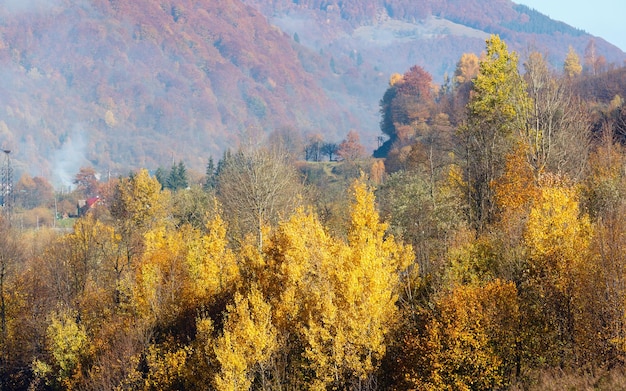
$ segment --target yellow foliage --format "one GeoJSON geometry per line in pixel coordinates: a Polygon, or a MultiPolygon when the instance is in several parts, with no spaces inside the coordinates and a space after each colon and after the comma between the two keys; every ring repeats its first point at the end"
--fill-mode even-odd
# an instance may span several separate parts
{"type": "Polygon", "coordinates": [[[515,363],[517,336],[519,329],[519,313],[517,293],[514,283],[495,280],[482,285],[460,285],[436,300],[438,316],[427,324],[426,329],[427,339],[418,342],[408,341],[408,345],[423,352],[427,357],[419,360],[424,360],[430,368],[424,375],[423,368],[409,368],[405,378],[415,389],[436,390],[475,390],[498,389],[504,386],[507,373],[511,371],[515,363]]]}
{"type": "Polygon", "coordinates": [[[526,111],[530,102],[525,89],[525,83],[517,71],[518,57],[515,52],[509,52],[506,43],[497,35],[491,35],[487,42],[487,56],[479,62],[479,72],[474,81],[472,93],[468,107],[472,118],[500,127],[500,131],[507,133],[517,126],[521,126],[523,121],[519,115],[526,111]]]}
{"type": "Polygon", "coordinates": [[[146,355],[146,361],[148,368],[148,373],[144,383],[144,388],[150,390],[176,390],[181,388],[187,374],[185,368],[188,359],[191,353],[191,348],[187,346],[178,348],[170,349],[167,343],[162,346],[151,344],[146,355]]]}
{"type": "Polygon", "coordinates": [[[583,339],[588,340],[599,330],[591,331],[587,313],[594,305],[586,291],[591,286],[590,282],[596,280],[596,263],[589,249],[592,236],[592,228],[589,217],[580,212],[576,188],[558,176],[544,176],[540,182],[540,190],[528,217],[524,239],[528,258],[524,286],[537,298],[528,307],[536,312],[530,313],[537,331],[542,329],[541,341],[536,335],[534,343],[538,346],[545,346],[539,353],[553,363],[573,360],[578,348],[584,347],[587,343],[575,345],[574,341],[583,339]]]}
{"type": "Polygon", "coordinates": [[[207,304],[222,292],[232,290],[239,277],[239,269],[235,255],[227,246],[225,222],[218,216],[207,225],[207,231],[204,235],[187,224],[176,231],[161,225],[144,234],[145,248],[137,273],[134,293],[136,306],[143,314],[163,320],[172,319],[182,310],[207,304]]]}
{"type": "Polygon", "coordinates": [[[375,206],[373,194],[362,181],[356,181],[352,188],[351,225],[348,234],[348,244],[334,248],[336,260],[334,266],[327,271],[331,289],[319,294],[316,311],[312,314],[304,330],[308,345],[305,354],[317,376],[313,388],[323,389],[330,381],[357,379],[364,379],[371,374],[386,351],[386,337],[395,325],[398,316],[397,297],[400,284],[399,275],[414,261],[411,247],[398,244],[391,236],[385,237],[386,224],[380,222],[375,206]]]}
{"type": "Polygon", "coordinates": [[[525,156],[525,148],[521,143],[514,151],[507,155],[504,174],[496,180],[494,184],[498,206],[505,214],[522,209],[526,209],[535,197],[536,188],[536,184],[532,168],[527,162],[525,156]]]}
{"type": "MultiPolygon", "coordinates": [[[[393,237],[385,235],[386,224],[380,222],[375,206],[373,192],[361,181],[357,181],[352,189],[351,222],[347,242],[332,237],[313,213],[307,213],[300,209],[287,221],[280,224],[265,251],[266,271],[258,274],[261,286],[267,297],[271,297],[276,324],[281,335],[293,335],[294,330],[302,348],[303,366],[299,369],[313,374],[307,381],[307,388],[321,390],[342,385],[357,383],[372,375],[386,351],[387,338],[398,320],[398,308],[397,304],[401,273],[414,262],[412,250],[396,242],[393,237]]],[[[302,364],[294,363],[295,368],[302,364]]]]}
{"type": "Polygon", "coordinates": [[[520,143],[517,148],[507,155],[504,173],[492,185],[495,191],[497,207],[500,214],[501,220],[499,225],[503,231],[509,233],[521,231],[523,226],[523,222],[528,214],[533,201],[537,196],[538,188],[533,169],[527,162],[525,151],[527,147],[520,143]]]}
{"type": "Polygon", "coordinates": [[[150,229],[156,223],[162,221],[165,215],[165,207],[167,204],[167,192],[161,192],[161,185],[156,178],[152,178],[149,174],[147,170],[143,169],[128,178],[122,178],[117,185],[114,197],[112,201],[111,210],[112,215],[123,223],[130,223],[135,227],[144,230],[150,229]]]}
{"type": "Polygon", "coordinates": [[[479,58],[473,53],[463,53],[460,59],[457,64],[454,75],[454,82],[458,84],[462,84],[468,82],[477,76],[479,69],[479,58]]]}
{"type": "Polygon", "coordinates": [[[168,319],[176,315],[187,298],[181,296],[186,279],[184,267],[186,237],[193,234],[192,230],[171,231],[161,226],[153,230],[149,231],[145,234],[145,251],[137,271],[135,290],[135,302],[141,312],[147,316],[168,319]]]}
{"type": "Polygon", "coordinates": [[[288,221],[281,224],[274,236],[268,251],[270,268],[274,275],[270,278],[262,280],[264,292],[268,292],[268,296],[277,298],[273,303],[277,325],[284,329],[292,327],[299,322],[305,322],[320,297],[331,290],[330,281],[323,277],[333,268],[338,267],[336,245],[319,221],[316,216],[299,209],[288,221]]]}
{"type": "Polygon", "coordinates": [[[538,197],[530,211],[525,238],[531,260],[535,262],[547,263],[549,267],[553,268],[560,273],[568,274],[572,266],[582,261],[588,248],[591,236],[591,225],[588,216],[580,214],[578,199],[575,188],[552,176],[545,176],[538,197]]]}
{"type": "Polygon", "coordinates": [[[469,230],[460,230],[457,234],[455,244],[450,248],[447,256],[450,262],[449,266],[446,270],[444,276],[445,285],[449,287],[455,287],[460,285],[469,284],[478,285],[487,281],[493,280],[497,274],[497,267],[500,260],[498,252],[494,242],[488,235],[483,235],[476,239],[475,232],[469,230]]]}
{"type": "Polygon", "coordinates": [[[46,363],[36,360],[33,364],[33,369],[38,376],[45,378],[49,375],[54,376],[53,382],[55,382],[65,389],[74,389],[76,385],[74,381],[80,377],[81,361],[89,355],[89,343],[87,334],[85,328],[76,321],[76,313],[67,311],[53,316],[50,324],[47,329],[46,335],[48,344],[48,348],[54,360],[51,364],[46,363]]]}
{"type": "Polygon", "coordinates": [[[402,75],[398,73],[393,73],[390,77],[389,85],[392,86],[393,86],[403,81],[403,75],[402,75]]]}
{"type": "Polygon", "coordinates": [[[214,379],[214,384],[217,390],[222,391],[228,390],[241,391],[250,389],[253,379],[257,375],[263,378],[265,373],[267,363],[278,348],[276,329],[272,323],[271,307],[265,301],[260,291],[253,287],[246,297],[236,292],[234,305],[229,305],[227,309],[228,313],[224,326],[223,335],[217,339],[214,349],[216,357],[221,367],[214,379]]]}
{"type": "Polygon", "coordinates": [[[234,285],[239,276],[239,271],[235,255],[228,247],[226,236],[226,224],[218,214],[214,219],[207,223],[207,234],[197,239],[189,241],[186,261],[190,278],[190,287],[195,298],[202,300],[208,299],[234,285]]]}
{"type": "Polygon", "coordinates": [[[580,59],[578,55],[575,51],[572,46],[569,46],[568,53],[565,59],[564,64],[564,72],[567,77],[572,78],[581,74],[582,72],[582,66],[580,63],[580,59]]]}

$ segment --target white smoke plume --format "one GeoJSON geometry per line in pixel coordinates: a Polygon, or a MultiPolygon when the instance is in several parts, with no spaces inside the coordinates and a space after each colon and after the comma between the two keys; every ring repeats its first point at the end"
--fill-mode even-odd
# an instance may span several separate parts
{"type": "Polygon", "coordinates": [[[71,133],[68,134],[60,148],[54,154],[52,162],[53,166],[53,184],[57,187],[67,190],[73,187],[73,180],[76,174],[83,167],[89,164],[85,156],[87,144],[87,138],[84,131],[80,127],[76,126],[71,133]]]}

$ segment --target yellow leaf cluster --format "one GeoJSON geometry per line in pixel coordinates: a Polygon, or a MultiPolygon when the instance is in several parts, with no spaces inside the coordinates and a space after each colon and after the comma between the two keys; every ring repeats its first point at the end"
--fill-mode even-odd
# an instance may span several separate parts
{"type": "Polygon", "coordinates": [[[517,292],[513,283],[495,280],[482,285],[462,285],[441,296],[437,303],[437,317],[427,324],[426,329],[427,339],[415,343],[409,339],[408,343],[425,354],[430,370],[426,377],[411,373],[416,368],[407,373],[407,380],[417,389],[434,390],[451,389],[458,390],[499,389],[505,385],[505,372],[514,366],[519,317],[517,292]]]}
{"type": "Polygon", "coordinates": [[[217,339],[214,349],[215,355],[221,367],[214,379],[214,384],[217,390],[224,391],[240,391],[250,389],[254,376],[258,374],[262,377],[269,359],[278,348],[276,330],[272,323],[271,307],[265,301],[260,291],[253,287],[247,296],[236,293],[234,304],[227,307],[228,313],[222,336],[217,339]]]}
{"type": "Polygon", "coordinates": [[[54,376],[54,382],[67,389],[74,389],[73,379],[79,377],[81,359],[88,355],[89,351],[89,343],[87,334],[85,328],[76,321],[76,313],[69,311],[64,311],[53,316],[46,333],[48,344],[48,348],[54,361],[49,364],[38,361],[34,362],[34,366],[35,372],[44,377],[50,374],[54,376]]]}
{"type": "Polygon", "coordinates": [[[546,263],[552,268],[565,273],[573,266],[583,260],[588,248],[592,233],[589,218],[580,212],[577,194],[575,188],[566,184],[561,184],[559,180],[554,178],[543,180],[549,182],[541,187],[539,196],[531,209],[528,219],[525,240],[531,259],[536,262],[546,263]]]}

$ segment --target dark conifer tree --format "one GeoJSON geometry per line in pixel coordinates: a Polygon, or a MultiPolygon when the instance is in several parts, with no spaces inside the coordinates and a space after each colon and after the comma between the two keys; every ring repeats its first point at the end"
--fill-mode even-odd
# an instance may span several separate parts
{"type": "Polygon", "coordinates": [[[203,189],[206,191],[214,190],[216,186],[217,176],[217,172],[215,166],[212,155],[207,163],[206,172],[206,177],[204,185],[203,184],[203,189]]]}
{"type": "Polygon", "coordinates": [[[169,175],[167,179],[167,183],[166,187],[172,190],[184,189],[189,186],[188,182],[188,178],[185,165],[181,160],[179,163],[173,165],[170,171],[169,175]]]}

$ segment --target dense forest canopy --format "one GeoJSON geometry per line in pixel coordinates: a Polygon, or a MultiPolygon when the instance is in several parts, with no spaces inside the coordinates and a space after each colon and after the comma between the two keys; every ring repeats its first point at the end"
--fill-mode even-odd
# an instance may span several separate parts
{"type": "Polygon", "coordinates": [[[392,76],[380,100],[381,130],[388,138],[370,158],[355,130],[336,143],[317,133],[300,139],[288,129],[275,129],[263,144],[250,132],[237,149],[225,151],[219,159],[208,156],[204,175],[188,168],[183,160],[121,176],[101,177],[87,165],[73,175],[74,190],[56,193],[45,177],[22,175],[13,188],[3,187],[0,232],[0,377],[3,390],[178,390],[182,389],[265,390],[549,389],[578,388],[617,389],[625,385],[626,287],[626,68],[608,68],[600,57],[571,51],[560,69],[554,69],[542,53],[518,54],[498,35],[490,35],[480,57],[469,52],[459,57],[453,77],[440,87],[419,64],[392,76]]]}

